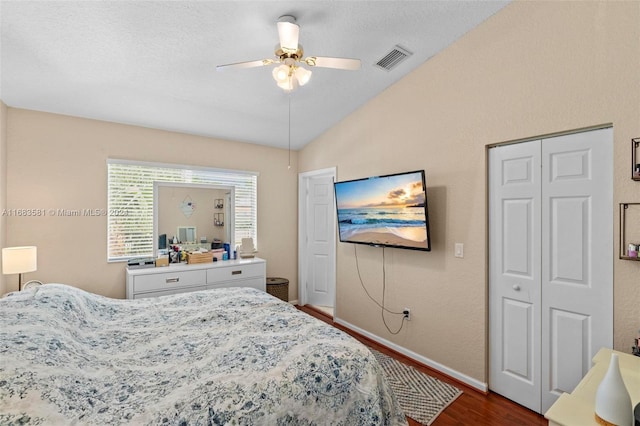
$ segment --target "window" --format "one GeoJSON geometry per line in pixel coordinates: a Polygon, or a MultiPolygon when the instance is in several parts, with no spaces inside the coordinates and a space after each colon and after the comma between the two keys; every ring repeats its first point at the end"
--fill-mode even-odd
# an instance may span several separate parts
{"type": "Polygon", "coordinates": [[[153,191],[154,181],[232,186],[235,186],[235,241],[240,242],[244,238],[253,238],[256,242],[257,230],[256,224],[257,214],[257,173],[167,164],[161,164],[109,159],[107,163],[108,177],[108,261],[125,260],[134,257],[153,256],[153,191]]]}

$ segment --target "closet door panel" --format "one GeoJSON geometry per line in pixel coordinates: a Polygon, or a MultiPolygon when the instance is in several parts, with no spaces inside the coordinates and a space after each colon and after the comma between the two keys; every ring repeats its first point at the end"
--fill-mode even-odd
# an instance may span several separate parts
{"type": "Polygon", "coordinates": [[[590,368],[590,360],[601,347],[612,347],[613,341],[613,160],[612,129],[603,129],[545,139],[542,145],[542,278],[542,411],[546,411],[562,392],[571,392],[590,368]]]}
{"type": "Polygon", "coordinates": [[[540,140],[492,149],[489,151],[490,183],[489,218],[491,255],[489,268],[490,282],[489,294],[490,324],[490,388],[535,411],[540,411],[540,255],[540,140]]]}
{"type": "Polygon", "coordinates": [[[587,356],[588,352],[588,339],[590,324],[590,316],[578,314],[557,309],[551,309],[551,316],[551,359],[556,361],[550,364],[550,389],[555,393],[571,392],[575,386],[582,378],[585,370],[590,369],[590,360],[587,356]]]}
{"type": "Polygon", "coordinates": [[[589,256],[589,246],[590,240],[589,231],[591,227],[590,216],[591,205],[589,197],[557,197],[549,199],[549,219],[551,230],[549,253],[550,275],[548,279],[551,284],[565,284],[588,285],[589,279],[589,270],[588,266],[589,256]]]}

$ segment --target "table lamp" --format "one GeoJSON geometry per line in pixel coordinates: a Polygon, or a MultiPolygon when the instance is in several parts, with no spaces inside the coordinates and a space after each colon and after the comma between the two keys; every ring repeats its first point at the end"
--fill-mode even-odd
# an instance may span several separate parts
{"type": "Polygon", "coordinates": [[[22,273],[32,272],[37,270],[37,247],[33,246],[23,246],[21,247],[8,247],[2,249],[2,273],[6,275],[11,274],[19,274],[19,286],[18,291],[22,290],[22,273]]]}

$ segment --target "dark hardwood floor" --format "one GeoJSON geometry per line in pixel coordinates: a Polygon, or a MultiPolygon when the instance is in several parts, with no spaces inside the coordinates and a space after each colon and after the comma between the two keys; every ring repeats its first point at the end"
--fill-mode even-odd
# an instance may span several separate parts
{"type": "MultiPolygon", "coordinates": [[[[408,358],[338,324],[334,324],[332,318],[321,312],[307,306],[297,306],[300,310],[326,322],[344,331],[368,346],[388,355],[425,373],[457,387],[464,393],[458,398],[437,417],[432,426],[493,425],[524,425],[528,426],[549,425],[544,417],[505,398],[492,392],[485,394],[454,379],[408,358]]],[[[410,426],[419,426],[420,424],[408,418],[410,426]]]]}

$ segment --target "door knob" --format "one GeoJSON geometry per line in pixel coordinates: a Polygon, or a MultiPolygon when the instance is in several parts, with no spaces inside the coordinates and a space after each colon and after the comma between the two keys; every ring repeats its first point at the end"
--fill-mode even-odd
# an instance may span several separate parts
{"type": "Polygon", "coordinates": [[[521,288],[520,285],[516,284],[514,284],[512,288],[516,291],[520,291],[521,288]]]}

